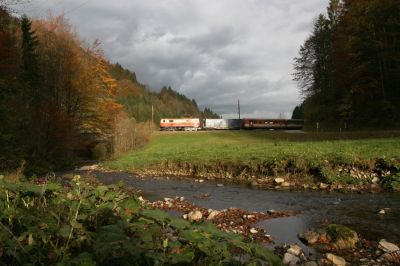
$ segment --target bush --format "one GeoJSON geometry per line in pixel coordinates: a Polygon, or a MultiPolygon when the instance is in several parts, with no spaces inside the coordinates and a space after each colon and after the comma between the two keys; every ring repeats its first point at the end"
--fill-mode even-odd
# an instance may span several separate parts
{"type": "Polygon", "coordinates": [[[137,199],[136,195],[123,189],[121,185],[101,186],[93,187],[83,183],[78,175],[67,186],[51,183],[40,185],[22,182],[13,183],[0,179],[0,227],[0,263],[8,265],[36,264],[53,265],[58,263],[68,265],[149,265],[172,264],[203,264],[207,265],[224,264],[241,264],[262,261],[270,265],[281,265],[280,259],[269,251],[253,243],[246,243],[240,235],[219,231],[213,224],[207,222],[195,225],[181,219],[175,218],[162,211],[148,208],[137,199]]]}

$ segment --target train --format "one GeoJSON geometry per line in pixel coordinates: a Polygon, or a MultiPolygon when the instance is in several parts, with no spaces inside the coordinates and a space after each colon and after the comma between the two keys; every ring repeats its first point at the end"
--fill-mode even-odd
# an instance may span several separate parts
{"type": "Polygon", "coordinates": [[[237,130],[241,129],[252,130],[256,129],[269,130],[301,130],[304,125],[304,120],[296,119],[271,119],[259,118],[229,119],[203,119],[202,121],[198,118],[162,118],[160,121],[160,131],[187,131],[210,130],[237,130]]]}

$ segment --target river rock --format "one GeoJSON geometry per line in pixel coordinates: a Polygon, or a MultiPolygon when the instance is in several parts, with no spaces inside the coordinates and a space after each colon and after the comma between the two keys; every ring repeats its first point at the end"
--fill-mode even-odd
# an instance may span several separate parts
{"type": "Polygon", "coordinates": [[[326,189],[330,186],[329,185],[321,182],[319,185],[319,188],[322,189],[326,189]]]}
{"type": "Polygon", "coordinates": [[[280,184],[285,182],[286,181],[282,178],[278,178],[280,177],[274,179],[274,181],[275,183],[280,184]]]}
{"type": "Polygon", "coordinates": [[[379,241],[378,248],[384,251],[385,252],[394,252],[399,251],[399,247],[396,245],[387,241],[388,240],[382,239],[379,241]]]}
{"type": "Polygon", "coordinates": [[[318,242],[320,236],[319,233],[318,233],[314,231],[308,231],[298,236],[299,238],[300,239],[306,242],[307,244],[312,245],[318,242]]]}
{"type": "Polygon", "coordinates": [[[255,228],[251,228],[250,231],[250,233],[255,234],[259,232],[255,229],[255,228]]]}
{"type": "Polygon", "coordinates": [[[207,218],[209,220],[213,220],[215,217],[216,216],[221,212],[214,210],[212,210],[209,214],[207,218]]]}
{"type": "Polygon", "coordinates": [[[283,264],[291,266],[297,265],[300,261],[300,259],[296,256],[290,253],[285,253],[283,260],[283,264]]]}
{"type": "Polygon", "coordinates": [[[192,211],[188,213],[188,220],[192,222],[195,221],[195,222],[201,220],[202,218],[202,213],[198,210],[194,210],[196,211],[192,211]]]}
{"type": "Polygon", "coordinates": [[[286,182],[284,182],[280,185],[285,188],[289,187],[292,185],[290,183],[285,181],[286,182]]]}
{"type": "Polygon", "coordinates": [[[219,187],[223,187],[225,185],[221,184],[218,184],[215,186],[219,187]]]}
{"type": "Polygon", "coordinates": [[[379,258],[381,259],[388,262],[395,263],[395,265],[400,265],[400,251],[398,250],[399,251],[390,252],[384,254],[379,258]]]}
{"type": "Polygon", "coordinates": [[[298,257],[301,255],[302,251],[301,247],[297,245],[291,245],[289,249],[288,248],[287,253],[293,254],[294,255],[298,257]]]}
{"type": "Polygon", "coordinates": [[[370,181],[374,184],[378,184],[380,180],[378,177],[375,177],[370,181]]]}
{"type": "Polygon", "coordinates": [[[355,248],[357,243],[359,239],[357,233],[346,226],[334,224],[329,224],[326,230],[328,236],[331,240],[333,245],[338,249],[346,249],[355,248]]]}
{"type": "Polygon", "coordinates": [[[345,266],[346,264],[346,263],[345,259],[339,256],[335,255],[331,253],[327,253],[326,256],[326,258],[336,266],[345,266]]]}

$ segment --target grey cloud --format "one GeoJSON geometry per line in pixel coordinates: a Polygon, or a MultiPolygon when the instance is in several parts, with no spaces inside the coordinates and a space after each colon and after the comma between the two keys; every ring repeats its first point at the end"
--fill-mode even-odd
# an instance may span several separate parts
{"type": "Polygon", "coordinates": [[[137,73],[138,80],[156,90],[168,84],[191,98],[195,98],[200,107],[208,107],[227,117],[233,116],[236,111],[237,98],[241,101],[243,114],[254,117],[267,116],[275,117],[284,112],[287,117],[295,105],[299,103],[301,98],[295,83],[291,80],[292,58],[296,56],[299,47],[312,30],[312,21],[317,15],[325,10],[329,0],[306,0],[302,1],[286,0],[223,0],[215,1],[193,0],[171,0],[167,1],[153,0],[142,1],[138,0],[94,0],[87,2],[76,0],[54,2],[39,0],[33,0],[21,9],[29,10],[36,7],[49,8],[56,14],[64,11],[81,36],[90,42],[97,38],[101,40],[106,56],[113,62],[118,62],[137,73]]]}

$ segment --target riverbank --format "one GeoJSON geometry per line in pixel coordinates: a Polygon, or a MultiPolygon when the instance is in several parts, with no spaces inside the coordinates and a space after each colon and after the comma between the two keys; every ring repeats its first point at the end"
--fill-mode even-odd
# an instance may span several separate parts
{"type": "Polygon", "coordinates": [[[218,182],[187,180],[176,180],[164,178],[141,178],[121,172],[109,173],[91,171],[90,174],[97,177],[100,181],[109,184],[122,181],[129,187],[135,187],[141,191],[145,202],[153,207],[165,210],[190,221],[210,221],[222,230],[241,234],[248,238],[266,243],[288,264],[293,266],[296,261],[303,265],[341,265],[333,263],[332,259],[338,262],[346,261],[348,265],[397,265],[399,252],[395,250],[389,252],[380,246],[383,238],[399,247],[400,234],[398,230],[399,212],[399,195],[394,193],[370,194],[326,192],[319,191],[301,192],[255,190],[245,186],[235,185],[220,186],[218,182]],[[332,228],[331,224],[344,224],[357,232],[349,234],[343,234],[346,238],[343,243],[332,228]],[[304,242],[299,242],[298,235],[305,235],[304,242]]]}
{"type": "Polygon", "coordinates": [[[143,176],[175,176],[202,179],[216,179],[222,182],[239,182],[265,189],[277,188],[290,189],[366,190],[371,191],[394,190],[400,190],[400,178],[399,174],[400,164],[400,132],[365,132],[325,133],[245,131],[215,131],[213,132],[187,132],[155,133],[149,145],[142,149],[125,155],[117,159],[103,163],[105,168],[118,171],[126,171],[143,176]]]}

